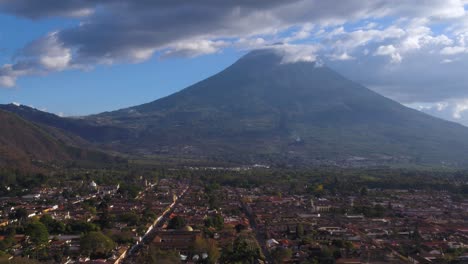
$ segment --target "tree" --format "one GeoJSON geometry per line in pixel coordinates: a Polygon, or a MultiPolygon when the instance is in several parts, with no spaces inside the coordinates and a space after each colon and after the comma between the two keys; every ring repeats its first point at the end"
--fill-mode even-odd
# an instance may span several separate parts
{"type": "Polygon", "coordinates": [[[71,222],[70,221],[66,227],[66,230],[70,233],[78,234],[83,233],[88,233],[92,231],[98,231],[99,229],[100,228],[96,225],[92,223],[87,222],[83,221],[73,220],[71,222]]]}
{"type": "Polygon", "coordinates": [[[101,229],[112,228],[114,224],[115,216],[116,215],[111,215],[108,210],[104,210],[103,212],[99,214],[99,218],[98,222],[101,228],[101,229]]]}
{"type": "Polygon", "coordinates": [[[195,253],[201,254],[205,253],[208,254],[208,260],[207,262],[211,264],[217,263],[218,260],[220,256],[220,254],[216,241],[211,239],[206,239],[198,236],[194,242],[193,249],[195,253]]]}
{"type": "Polygon", "coordinates": [[[304,226],[302,224],[298,224],[296,227],[296,234],[298,238],[300,238],[304,236],[304,226]]]}
{"type": "Polygon", "coordinates": [[[237,224],[235,227],[235,228],[237,232],[238,233],[242,232],[242,231],[247,229],[247,227],[245,225],[241,224],[237,224]]]}
{"type": "Polygon", "coordinates": [[[361,188],[360,191],[359,190],[361,196],[367,196],[368,192],[368,190],[365,186],[361,188]]]}
{"type": "Polygon", "coordinates": [[[216,215],[209,217],[206,219],[205,220],[205,226],[208,227],[214,227],[218,230],[219,230],[223,229],[224,225],[224,219],[221,214],[216,214],[216,215]]]}
{"type": "Polygon", "coordinates": [[[114,248],[115,247],[115,243],[112,239],[100,232],[92,231],[94,232],[90,232],[81,238],[80,243],[80,250],[83,255],[87,255],[93,258],[104,258],[108,257],[114,248]]]}
{"type": "Polygon", "coordinates": [[[208,243],[207,254],[208,252],[208,263],[212,264],[217,263],[219,259],[221,254],[218,248],[217,242],[213,240],[209,240],[208,243]]]}
{"type": "Polygon", "coordinates": [[[28,213],[26,209],[24,208],[18,208],[14,213],[14,214],[10,216],[10,218],[15,219],[16,219],[20,222],[22,222],[28,219],[28,213]]]}
{"type": "Polygon", "coordinates": [[[16,234],[16,229],[12,227],[9,227],[5,232],[6,238],[0,241],[0,249],[1,251],[5,251],[9,248],[14,245],[15,241],[14,238],[16,234]]]}
{"type": "Polygon", "coordinates": [[[168,224],[167,229],[180,229],[186,226],[186,222],[184,218],[180,216],[176,216],[171,219],[170,220],[168,224]]]}
{"type": "Polygon", "coordinates": [[[157,218],[157,215],[148,207],[150,206],[146,206],[146,207],[143,212],[143,215],[142,219],[146,222],[150,222],[155,221],[153,220],[157,218]]]}
{"type": "Polygon", "coordinates": [[[136,198],[139,193],[141,189],[141,187],[133,184],[122,184],[119,189],[118,192],[128,198],[134,199],[135,198],[136,198]]]}
{"type": "Polygon", "coordinates": [[[39,221],[44,224],[47,228],[49,233],[54,234],[61,234],[65,232],[65,225],[61,222],[54,219],[49,215],[46,214],[41,217],[39,221]]]}
{"type": "Polygon", "coordinates": [[[49,234],[46,226],[42,223],[38,221],[33,221],[26,226],[25,230],[25,234],[29,237],[31,242],[37,245],[40,245],[48,242],[49,238],[49,234]]]}
{"type": "Polygon", "coordinates": [[[292,250],[288,248],[285,248],[279,247],[275,249],[271,254],[276,264],[277,263],[282,263],[286,260],[290,259],[292,256],[292,250]]]}
{"type": "Polygon", "coordinates": [[[320,197],[322,196],[324,192],[324,188],[323,184],[319,184],[314,187],[312,193],[313,191],[313,193],[316,197],[320,197]]]}
{"type": "Polygon", "coordinates": [[[118,221],[125,223],[126,223],[130,226],[135,226],[139,225],[140,221],[141,220],[139,215],[133,212],[126,212],[128,213],[124,213],[118,216],[118,221]]]}
{"type": "Polygon", "coordinates": [[[241,235],[235,239],[233,245],[229,247],[224,249],[221,262],[234,263],[254,263],[256,259],[261,259],[265,256],[262,256],[260,248],[255,238],[245,235],[241,235]]]}

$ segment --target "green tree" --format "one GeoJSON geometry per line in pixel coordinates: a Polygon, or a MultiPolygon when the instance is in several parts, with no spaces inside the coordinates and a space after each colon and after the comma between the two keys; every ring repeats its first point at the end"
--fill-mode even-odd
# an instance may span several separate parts
{"type": "Polygon", "coordinates": [[[253,237],[246,235],[241,235],[235,239],[233,245],[229,247],[224,248],[224,249],[221,261],[223,263],[254,263],[256,259],[260,259],[264,258],[261,253],[260,247],[257,242],[253,237]]]}
{"type": "Polygon", "coordinates": [[[41,217],[39,221],[44,224],[47,228],[49,233],[54,234],[61,234],[65,232],[65,226],[63,223],[52,218],[50,215],[46,214],[41,217]]]}
{"type": "Polygon", "coordinates": [[[208,217],[205,220],[205,226],[208,227],[214,227],[219,230],[223,229],[224,225],[224,219],[221,214],[216,214],[216,215],[208,217]]]}
{"type": "Polygon", "coordinates": [[[170,220],[168,224],[167,229],[180,229],[186,226],[186,222],[184,218],[181,216],[176,216],[171,219],[170,220]]]}
{"type": "Polygon", "coordinates": [[[80,250],[83,255],[91,256],[89,257],[94,258],[104,258],[108,257],[114,248],[115,247],[115,243],[112,239],[105,235],[101,232],[97,232],[93,231],[83,236],[80,241],[80,250]]]}
{"type": "Polygon", "coordinates": [[[126,212],[128,213],[124,213],[118,216],[118,221],[121,222],[126,223],[130,226],[135,226],[139,225],[141,219],[139,215],[133,212],[126,212]]]}
{"type": "Polygon", "coordinates": [[[124,196],[132,199],[136,198],[138,194],[141,190],[141,187],[137,185],[131,184],[122,184],[119,189],[118,192],[124,196]]]}
{"type": "Polygon", "coordinates": [[[218,263],[221,253],[215,240],[209,240],[208,243],[207,253],[208,255],[208,262],[209,264],[213,264],[218,263]]]}
{"type": "Polygon", "coordinates": [[[80,221],[74,220],[70,222],[69,222],[67,226],[66,225],[66,230],[68,233],[79,234],[84,233],[88,233],[92,231],[98,231],[99,229],[99,227],[95,224],[83,221],[80,221]]]}
{"type": "Polygon", "coordinates": [[[29,237],[31,242],[37,245],[40,245],[48,242],[49,238],[49,234],[46,226],[42,223],[38,221],[33,221],[26,226],[25,230],[25,234],[29,237]]]}

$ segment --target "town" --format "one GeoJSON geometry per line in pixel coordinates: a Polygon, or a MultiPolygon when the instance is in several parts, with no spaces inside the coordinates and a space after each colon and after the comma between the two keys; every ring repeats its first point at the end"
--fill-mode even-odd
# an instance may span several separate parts
{"type": "MultiPolygon", "coordinates": [[[[88,172],[82,181],[65,181],[55,186],[42,185],[23,191],[23,196],[7,196],[13,186],[2,186],[4,195],[0,201],[1,207],[0,252],[6,263],[261,263],[465,263],[468,259],[468,198],[443,188],[388,188],[348,185],[334,176],[315,182],[296,182],[292,177],[286,177],[289,184],[267,183],[231,183],[232,171],[191,170],[160,177],[139,176],[133,179],[132,184],[115,182],[111,184],[88,172]]],[[[252,181],[255,171],[249,171],[244,181],[252,181]]],[[[258,178],[265,178],[259,171],[258,178]]]]}

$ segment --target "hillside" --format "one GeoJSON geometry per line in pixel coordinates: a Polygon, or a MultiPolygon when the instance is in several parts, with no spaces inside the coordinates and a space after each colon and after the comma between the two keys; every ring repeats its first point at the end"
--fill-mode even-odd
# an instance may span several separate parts
{"type": "MultiPolygon", "coordinates": [[[[59,164],[63,165],[72,162],[84,161],[85,162],[111,162],[115,159],[108,155],[98,151],[80,148],[66,144],[55,136],[37,125],[25,120],[14,114],[0,110],[0,123],[2,128],[0,131],[0,168],[13,168],[23,170],[32,170],[53,164],[59,164]]],[[[56,134],[60,134],[57,130],[56,134]]]]}
{"type": "MultiPolygon", "coordinates": [[[[49,128],[54,128],[59,129],[62,133],[62,135],[56,134],[63,137],[63,132],[70,132],[65,134],[68,136],[74,137],[70,142],[81,140],[75,137],[78,136],[86,141],[93,142],[109,142],[128,137],[128,131],[120,128],[96,125],[80,118],[65,118],[33,108],[23,105],[7,104],[5,105],[0,105],[0,110],[8,111],[22,117],[22,118],[49,128]]],[[[82,139],[80,143],[85,143],[82,139]]]]}

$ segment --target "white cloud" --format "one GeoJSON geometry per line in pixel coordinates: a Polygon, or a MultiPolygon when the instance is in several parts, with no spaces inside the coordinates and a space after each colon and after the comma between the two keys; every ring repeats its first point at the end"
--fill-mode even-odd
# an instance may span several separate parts
{"type": "Polygon", "coordinates": [[[453,114],[453,118],[457,119],[461,119],[464,112],[468,110],[468,100],[464,100],[459,102],[458,101],[455,105],[455,108],[453,114]]]}
{"type": "Polygon", "coordinates": [[[33,67],[33,64],[43,67],[46,71],[59,71],[64,70],[71,66],[72,57],[72,53],[70,48],[65,47],[64,43],[60,41],[58,36],[58,32],[53,32],[31,43],[22,50],[21,56],[23,61],[28,61],[33,67]]]}
{"type": "Polygon", "coordinates": [[[7,64],[0,67],[0,87],[13,88],[16,84],[16,82],[17,78],[30,73],[30,70],[28,69],[28,65],[24,66],[27,68],[21,68],[21,66],[15,67],[16,66],[11,64],[7,64]]]}
{"type": "Polygon", "coordinates": [[[292,36],[284,38],[284,42],[288,43],[294,41],[306,39],[310,37],[314,28],[314,25],[307,23],[304,25],[303,25],[299,31],[293,33],[292,36]]]}
{"type": "Polygon", "coordinates": [[[264,47],[267,45],[267,41],[264,38],[260,37],[254,37],[252,38],[240,38],[235,44],[235,46],[241,49],[259,49],[264,47]]]}
{"type": "Polygon", "coordinates": [[[173,44],[175,45],[170,45],[169,50],[165,52],[164,57],[178,56],[189,57],[193,57],[215,53],[220,51],[224,47],[228,46],[230,43],[220,40],[215,41],[207,40],[190,40],[188,41],[180,42],[173,44]]]}
{"type": "Polygon", "coordinates": [[[151,48],[143,48],[139,49],[129,50],[129,59],[134,62],[138,62],[145,61],[152,57],[156,50],[157,49],[151,48]]]}
{"type": "Polygon", "coordinates": [[[374,55],[379,56],[390,56],[392,64],[393,63],[399,63],[402,61],[402,57],[401,56],[398,52],[396,48],[392,45],[387,45],[383,46],[379,46],[377,50],[375,51],[374,55]]]}
{"type": "Polygon", "coordinates": [[[348,54],[349,53],[344,52],[340,54],[334,54],[330,55],[330,59],[336,61],[352,60],[356,59],[348,54]]]}
{"type": "Polygon", "coordinates": [[[312,45],[299,45],[283,44],[281,45],[276,45],[271,47],[275,49],[283,56],[282,63],[288,64],[286,63],[307,62],[315,62],[317,59],[317,53],[321,47],[312,45]]]}
{"type": "Polygon", "coordinates": [[[411,104],[407,104],[407,106],[418,110],[437,117],[451,121],[457,122],[468,126],[468,98],[464,99],[450,99],[445,101],[430,103],[420,102],[416,102],[411,104]]]}
{"type": "Polygon", "coordinates": [[[16,83],[16,77],[10,76],[0,76],[0,87],[4,87],[9,88],[14,87],[16,83]]]}
{"type": "Polygon", "coordinates": [[[467,48],[466,47],[458,46],[455,46],[451,47],[446,47],[444,48],[439,52],[443,55],[454,55],[467,52],[467,48]]]}
{"type": "Polygon", "coordinates": [[[379,42],[391,39],[397,39],[402,37],[406,32],[402,29],[394,26],[390,26],[390,27],[380,30],[373,29],[369,30],[359,30],[347,32],[340,28],[340,30],[332,31],[327,37],[330,41],[335,49],[342,50],[352,50],[356,48],[364,46],[372,42],[379,42]]]}

